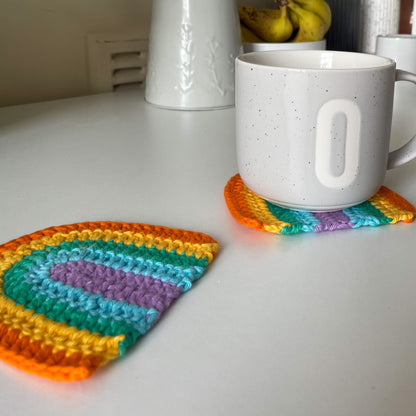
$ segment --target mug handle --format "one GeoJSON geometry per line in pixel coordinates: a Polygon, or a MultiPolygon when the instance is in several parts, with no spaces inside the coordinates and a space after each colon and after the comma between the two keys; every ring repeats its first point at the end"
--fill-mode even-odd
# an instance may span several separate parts
{"type": "MultiPolygon", "coordinates": [[[[402,165],[410,161],[416,157],[416,134],[404,145],[398,149],[389,153],[388,160],[387,169],[392,169],[402,165]]],[[[408,81],[416,84],[416,74],[401,70],[396,70],[396,81],[408,81]]]]}

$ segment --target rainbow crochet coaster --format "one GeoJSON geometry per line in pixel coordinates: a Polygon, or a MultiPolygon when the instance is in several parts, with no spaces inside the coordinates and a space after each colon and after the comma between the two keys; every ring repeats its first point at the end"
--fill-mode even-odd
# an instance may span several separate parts
{"type": "Polygon", "coordinates": [[[232,215],[239,223],[258,230],[281,234],[290,234],[304,232],[318,232],[357,228],[365,226],[376,226],[386,224],[393,224],[399,221],[409,223],[413,221],[416,211],[412,205],[399,195],[383,186],[370,200],[353,207],[339,211],[324,213],[299,212],[283,208],[266,201],[247,188],[238,173],[228,181],[224,193],[227,205],[232,215]]]}
{"type": "Polygon", "coordinates": [[[218,251],[218,243],[205,234],[151,225],[108,222],[90,222],[48,228],[16,239],[0,246],[0,358],[22,370],[55,380],[72,381],[87,378],[99,367],[120,356],[155,324],[163,313],[181,293],[191,288],[193,282],[200,277],[218,251]]]}

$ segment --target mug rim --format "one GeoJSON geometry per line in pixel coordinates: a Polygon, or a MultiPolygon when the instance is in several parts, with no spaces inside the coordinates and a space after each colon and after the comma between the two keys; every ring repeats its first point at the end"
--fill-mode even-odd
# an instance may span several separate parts
{"type": "Polygon", "coordinates": [[[416,35],[412,34],[387,34],[385,35],[377,35],[377,38],[380,39],[392,39],[392,40],[396,39],[400,39],[416,40],[416,35]]]}
{"type": "Polygon", "coordinates": [[[271,50],[269,51],[258,51],[245,53],[236,57],[237,64],[251,66],[261,68],[297,71],[328,71],[335,72],[379,70],[397,66],[395,61],[390,58],[371,54],[355,52],[323,50],[271,50]],[[373,61],[379,64],[360,66],[359,65],[338,67],[334,68],[330,67],[314,65],[306,62],[306,58],[313,57],[316,59],[317,56],[325,56],[328,58],[336,56],[341,57],[348,58],[348,56],[373,61]],[[290,55],[301,57],[303,61],[301,65],[268,63],[256,61],[258,57],[262,58],[266,57],[270,58],[277,55],[290,57],[290,55]]]}

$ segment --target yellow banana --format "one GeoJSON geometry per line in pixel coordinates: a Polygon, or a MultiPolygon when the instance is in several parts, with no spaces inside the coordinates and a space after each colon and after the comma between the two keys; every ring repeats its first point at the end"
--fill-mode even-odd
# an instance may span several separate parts
{"type": "Polygon", "coordinates": [[[293,32],[293,25],[288,15],[287,8],[285,7],[278,9],[258,9],[247,6],[240,6],[239,11],[240,21],[244,23],[247,27],[259,37],[263,39],[267,42],[283,42],[289,39],[293,32]]]}
{"type": "Polygon", "coordinates": [[[295,0],[293,1],[302,7],[302,8],[314,13],[321,17],[324,22],[325,31],[327,31],[331,24],[331,11],[329,5],[323,0],[295,0]]]}
{"type": "Polygon", "coordinates": [[[250,42],[259,43],[264,42],[263,39],[262,39],[257,36],[248,28],[243,24],[241,22],[240,26],[241,30],[241,36],[242,42],[247,43],[252,43],[250,42]]]}
{"type": "Polygon", "coordinates": [[[289,9],[288,10],[289,17],[292,23],[295,34],[296,32],[299,28],[299,19],[297,15],[289,9]]]}
{"type": "Polygon", "coordinates": [[[299,28],[294,38],[290,41],[297,42],[304,42],[315,41],[323,39],[327,31],[327,23],[319,15],[300,6],[292,0],[289,0],[289,4],[287,6],[291,11],[296,16],[299,23],[299,28]]]}

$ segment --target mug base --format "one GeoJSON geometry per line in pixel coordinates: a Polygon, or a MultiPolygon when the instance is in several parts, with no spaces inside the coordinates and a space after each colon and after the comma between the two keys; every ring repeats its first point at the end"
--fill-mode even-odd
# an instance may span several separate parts
{"type": "Polygon", "coordinates": [[[342,210],[359,204],[366,201],[367,198],[353,203],[336,205],[308,205],[288,203],[272,199],[259,195],[260,197],[273,204],[283,208],[295,211],[308,212],[333,212],[342,210]]]}

